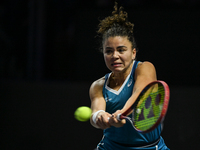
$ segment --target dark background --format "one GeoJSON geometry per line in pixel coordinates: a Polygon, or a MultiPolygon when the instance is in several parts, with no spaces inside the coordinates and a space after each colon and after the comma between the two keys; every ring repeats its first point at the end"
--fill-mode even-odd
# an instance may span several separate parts
{"type": "MultiPolygon", "coordinates": [[[[99,20],[111,14],[114,3],[112,0],[84,0],[50,0],[46,1],[42,0],[8,0],[0,2],[0,92],[1,130],[1,137],[0,149],[10,150],[19,150],[28,149],[35,150],[94,149],[96,145],[100,140],[102,136],[102,131],[94,128],[87,122],[79,122],[74,119],[74,112],[78,106],[90,106],[88,91],[91,83],[109,72],[104,63],[102,55],[98,50],[99,46],[99,39],[95,37],[99,20]]],[[[200,134],[196,124],[199,122],[198,109],[200,92],[199,66],[200,46],[199,42],[200,38],[200,2],[196,0],[122,0],[118,2],[128,11],[129,20],[135,24],[134,28],[135,36],[139,51],[136,58],[141,61],[151,61],[155,66],[157,71],[158,79],[166,81],[169,85],[171,90],[171,96],[169,109],[165,121],[165,126],[162,134],[168,147],[172,149],[197,149],[200,145],[198,141],[200,134]]]]}

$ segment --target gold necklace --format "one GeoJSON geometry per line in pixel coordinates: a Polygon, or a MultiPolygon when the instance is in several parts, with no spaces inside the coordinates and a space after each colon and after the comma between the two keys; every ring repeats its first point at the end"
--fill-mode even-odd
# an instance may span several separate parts
{"type": "Polygon", "coordinates": [[[112,76],[111,76],[116,86],[120,83],[116,82],[116,77],[114,77],[114,73],[113,72],[112,76]]]}

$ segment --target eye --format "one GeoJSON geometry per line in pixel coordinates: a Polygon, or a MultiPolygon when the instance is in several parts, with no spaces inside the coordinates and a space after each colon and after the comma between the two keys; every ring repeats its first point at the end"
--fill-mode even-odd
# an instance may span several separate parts
{"type": "Polygon", "coordinates": [[[122,48],[123,49],[119,49],[118,52],[122,53],[126,50],[122,48]]]}
{"type": "Polygon", "coordinates": [[[111,54],[112,52],[112,50],[110,49],[106,49],[105,52],[107,54],[111,54]]]}

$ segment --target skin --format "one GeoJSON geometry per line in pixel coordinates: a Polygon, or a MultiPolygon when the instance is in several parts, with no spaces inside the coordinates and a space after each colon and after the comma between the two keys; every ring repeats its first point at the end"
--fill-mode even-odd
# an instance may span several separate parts
{"type": "MultiPolygon", "coordinates": [[[[109,87],[115,90],[119,90],[126,78],[130,73],[132,69],[133,63],[136,56],[136,49],[132,49],[132,45],[130,41],[129,41],[127,37],[116,36],[114,37],[110,37],[104,42],[103,49],[103,53],[106,66],[110,69],[112,73],[109,79],[109,87]]],[[[138,66],[135,71],[135,82],[132,95],[128,100],[125,105],[121,110],[117,110],[114,114],[110,114],[106,112],[101,112],[97,114],[96,121],[96,125],[92,119],[92,115],[90,120],[92,125],[97,128],[105,129],[111,126],[119,127],[123,126],[126,122],[126,120],[118,121],[115,117],[120,113],[125,112],[128,107],[135,102],[139,94],[146,85],[151,82],[157,80],[155,68],[152,63],[148,62],[138,63],[138,66]]],[[[106,102],[103,96],[102,92],[105,81],[105,77],[103,77],[93,82],[90,88],[89,93],[91,101],[91,107],[93,114],[97,111],[106,109],[106,102]]]]}

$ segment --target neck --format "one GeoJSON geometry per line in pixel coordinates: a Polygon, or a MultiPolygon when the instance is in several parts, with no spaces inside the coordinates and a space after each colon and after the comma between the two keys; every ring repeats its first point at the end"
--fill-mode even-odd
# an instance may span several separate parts
{"type": "Polygon", "coordinates": [[[133,63],[131,64],[130,65],[125,71],[117,73],[113,72],[112,71],[111,77],[115,84],[115,85],[119,85],[123,84],[123,83],[126,79],[127,77],[130,73],[132,69],[133,63]]]}

